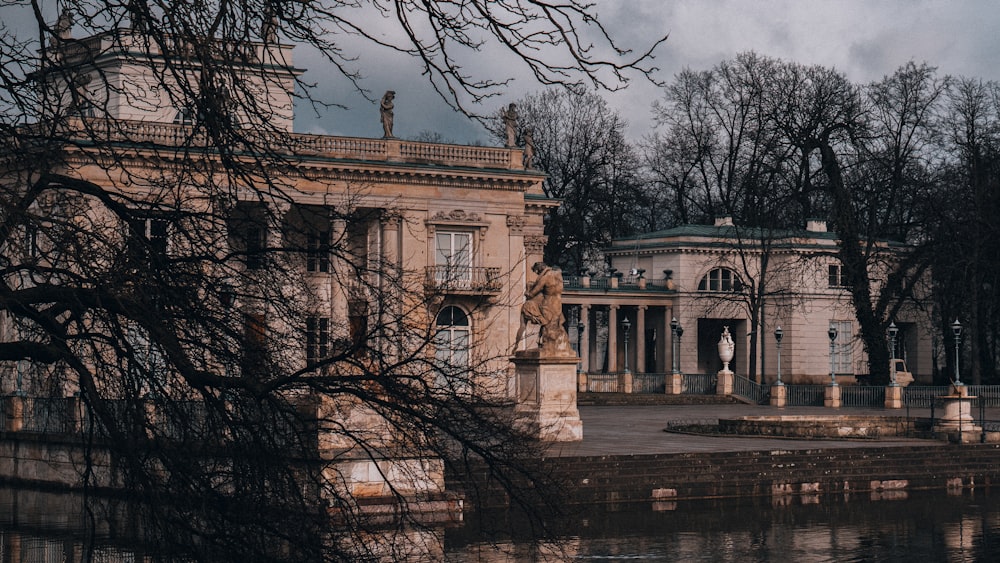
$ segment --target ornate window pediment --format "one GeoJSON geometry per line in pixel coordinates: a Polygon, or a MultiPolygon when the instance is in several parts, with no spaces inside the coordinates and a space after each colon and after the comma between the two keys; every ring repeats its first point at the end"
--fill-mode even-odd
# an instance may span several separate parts
{"type": "Polygon", "coordinates": [[[479,233],[480,239],[484,238],[490,223],[482,218],[479,214],[472,212],[468,212],[460,209],[456,209],[451,211],[439,211],[425,221],[430,235],[433,236],[438,227],[450,230],[454,229],[477,230],[479,233]]]}

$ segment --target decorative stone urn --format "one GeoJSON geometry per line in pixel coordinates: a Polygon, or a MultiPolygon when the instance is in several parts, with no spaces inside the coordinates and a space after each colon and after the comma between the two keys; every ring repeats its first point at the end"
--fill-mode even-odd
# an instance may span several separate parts
{"type": "Polygon", "coordinates": [[[719,342],[718,343],[718,351],[720,359],[723,363],[723,372],[729,372],[729,364],[734,357],[735,345],[727,326],[725,326],[719,342]]]}
{"type": "Polygon", "coordinates": [[[732,360],[734,356],[735,346],[727,326],[725,326],[718,345],[718,350],[720,358],[723,363],[723,368],[718,374],[716,392],[719,395],[727,396],[732,394],[734,382],[734,374],[729,368],[729,364],[732,360]]]}

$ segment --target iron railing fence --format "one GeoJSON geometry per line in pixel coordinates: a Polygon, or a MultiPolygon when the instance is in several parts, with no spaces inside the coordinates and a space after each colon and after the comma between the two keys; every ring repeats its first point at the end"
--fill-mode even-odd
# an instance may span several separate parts
{"type": "Polygon", "coordinates": [[[587,373],[587,391],[597,393],[616,393],[621,392],[619,386],[619,379],[617,373],[587,373]]]}
{"type": "Polygon", "coordinates": [[[841,386],[841,405],[844,407],[883,407],[885,404],[886,388],[881,386],[870,386],[852,385],[852,386],[841,386]]]}
{"type": "Polygon", "coordinates": [[[769,403],[770,399],[770,386],[759,384],[747,378],[737,375],[734,376],[733,395],[753,404],[763,405],[769,403]]]}
{"type": "Polygon", "coordinates": [[[683,374],[682,383],[682,394],[710,395],[716,393],[717,377],[715,374],[683,374]]]}
{"type": "Polygon", "coordinates": [[[663,394],[666,389],[666,374],[662,373],[638,373],[633,375],[633,393],[650,394],[663,394]]]}
{"type": "Polygon", "coordinates": [[[905,407],[914,408],[931,408],[936,397],[938,397],[949,394],[950,390],[950,386],[918,386],[910,385],[903,388],[903,402],[905,407]]]}
{"type": "Polygon", "coordinates": [[[78,417],[77,410],[78,401],[74,398],[47,398],[25,397],[21,430],[27,432],[52,433],[68,433],[76,430],[78,417]]]}
{"type": "Polygon", "coordinates": [[[977,398],[978,403],[985,407],[1000,407],[1000,386],[994,385],[968,385],[968,394],[977,398]]]}
{"type": "Polygon", "coordinates": [[[826,385],[787,385],[786,398],[786,406],[824,406],[824,397],[826,385]]]}

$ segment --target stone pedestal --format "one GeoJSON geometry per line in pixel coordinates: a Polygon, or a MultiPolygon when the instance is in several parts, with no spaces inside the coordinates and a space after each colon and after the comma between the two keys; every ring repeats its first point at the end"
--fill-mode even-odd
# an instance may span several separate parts
{"type": "Polygon", "coordinates": [[[579,371],[577,375],[578,381],[577,385],[578,385],[577,389],[578,393],[583,393],[587,392],[588,382],[587,372],[579,371]]]}
{"type": "Polygon", "coordinates": [[[831,384],[826,387],[824,393],[824,407],[833,408],[841,408],[841,389],[839,385],[831,384]]]}
{"type": "Polygon", "coordinates": [[[972,402],[977,398],[968,394],[968,388],[964,385],[952,385],[950,394],[939,398],[943,401],[943,414],[935,422],[933,429],[935,433],[948,435],[950,440],[962,442],[974,441],[982,433],[982,428],[976,424],[972,415],[972,402]]]}
{"type": "Polygon", "coordinates": [[[902,387],[898,385],[891,385],[886,387],[885,392],[885,401],[884,405],[886,409],[901,409],[903,406],[903,398],[902,387]]]}
{"type": "Polygon", "coordinates": [[[716,394],[722,396],[729,396],[733,394],[734,376],[734,372],[728,369],[724,369],[717,373],[717,379],[716,394]]]}
{"type": "Polygon", "coordinates": [[[777,407],[785,407],[787,402],[787,388],[784,384],[778,385],[771,385],[770,394],[770,405],[777,407]]]}
{"type": "Polygon", "coordinates": [[[5,415],[4,426],[4,430],[16,432],[22,430],[24,423],[24,415],[26,408],[26,398],[22,395],[15,395],[3,398],[6,403],[4,411],[5,415]]]}
{"type": "Polygon", "coordinates": [[[683,375],[679,373],[672,373],[666,377],[666,386],[665,390],[666,394],[680,395],[683,391],[683,375]]]}
{"type": "Polygon", "coordinates": [[[619,385],[621,392],[628,394],[634,393],[634,377],[631,371],[624,371],[619,376],[619,385]]]}
{"type": "Polygon", "coordinates": [[[518,352],[511,360],[514,364],[517,389],[517,403],[515,407],[516,423],[537,439],[543,441],[582,441],[583,429],[576,403],[577,376],[576,369],[579,359],[574,356],[541,356],[538,349],[518,352]]]}

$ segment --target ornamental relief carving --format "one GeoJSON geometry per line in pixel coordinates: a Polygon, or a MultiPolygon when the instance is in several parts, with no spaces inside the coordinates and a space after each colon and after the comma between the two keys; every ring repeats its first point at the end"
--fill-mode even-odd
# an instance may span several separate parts
{"type": "Polygon", "coordinates": [[[542,253],[547,242],[547,235],[526,235],[524,238],[524,246],[527,253],[532,254],[540,254],[542,253]]]}
{"type": "Polygon", "coordinates": [[[440,211],[431,217],[431,220],[446,221],[481,222],[482,220],[478,214],[474,212],[470,213],[460,209],[456,209],[449,212],[440,211]]]}
{"type": "Polygon", "coordinates": [[[480,240],[485,240],[486,234],[489,227],[489,222],[483,219],[478,213],[464,211],[466,210],[456,209],[451,211],[439,211],[426,220],[426,223],[429,236],[433,236],[438,228],[447,228],[472,229],[478,232],[480,240]]]}
{"type": "Polygon", "coordinates": [[[506,221],[506,222],[511,234],[516,235],[523,234],[526,223],[526,218],[522,215],[508,215],[506,221]]]}

